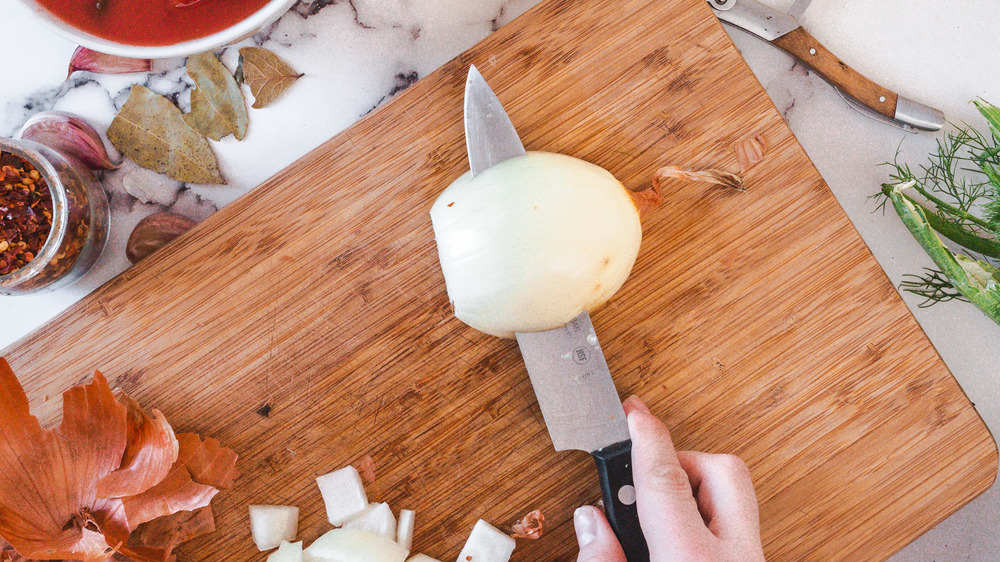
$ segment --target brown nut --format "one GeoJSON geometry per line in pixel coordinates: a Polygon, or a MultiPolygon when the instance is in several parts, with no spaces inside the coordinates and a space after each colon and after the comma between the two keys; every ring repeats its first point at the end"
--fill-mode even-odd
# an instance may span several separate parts
{"type": "Polygon", "coordinates": [[[196,222],[184,216],[169,212],[161,212],[146,217],[139,222],[131,233],[126,245],[126,256],[129,261],[134,264],[151,254],[196,225],[196,222]]]}

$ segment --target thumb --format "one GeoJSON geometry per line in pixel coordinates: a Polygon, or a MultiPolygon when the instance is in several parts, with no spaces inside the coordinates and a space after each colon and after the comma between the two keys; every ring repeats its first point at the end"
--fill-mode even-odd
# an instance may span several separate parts
{"type": "Polygon", "coordinates": [[[598,509],[592,506],[582,506],[574,512],[574,525],[580,550],[577,562],[627,562],[623,551],[603,513],[598,509]]]}

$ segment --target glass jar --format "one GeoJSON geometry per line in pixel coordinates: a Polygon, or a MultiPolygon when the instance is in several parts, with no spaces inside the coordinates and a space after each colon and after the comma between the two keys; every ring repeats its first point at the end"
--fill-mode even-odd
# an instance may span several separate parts
{"type": "Polygon", "coordinates": [[[97,261],[106,243],[109,231],[109,204],[103,188],[88,168],[78,160],[44,145],[31,141],[0,138],[0,152],[10,153],[32,165],[44,179],[52,197],[52,224],[48,237],[34,258],[20,268],[6,275],[0,275],[0,295],[19,295],[44,290],[53,290],[70,284],[81,278],[97,261]]]}

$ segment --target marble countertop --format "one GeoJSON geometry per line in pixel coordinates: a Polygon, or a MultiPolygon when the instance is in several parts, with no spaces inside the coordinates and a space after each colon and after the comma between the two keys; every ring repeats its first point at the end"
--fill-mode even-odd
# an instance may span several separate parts
{"type": "MultiPolygon", "coordinates": [[[[184,185],[129,165],[103,178],[111,201],[113,220],[109,244],[97,266],[79,283],[50,294],[0,298],[0,349],[13,343],[128,267],[124,252],[125,240],[141,217],[166,209],[200,220],[228,204],[397,93],[535,4],[537,0],[301,0],[290,12],[256,36],[221,52],[223,62],[234,69],[238,47],[257,43],[276,52],[306,76],[272,107],[251,111],[248,136],[239,144],[231,137],[213,145],[229,186],[184,185]]],[[[943,109],[950,121],[983,125],[969,101],[978,97],[1000,104],[1000,3],[921,0],[816,0],[801,19],[808,30],[832,51],[863,74],[906,97],[943,109]]],[[[892,281],[898,284],[904,274],[917,272],[932,263],[893,214],[881,215],[867,199],[887,177],[887,169],[878,167],[899,152],[901,160],[922,164],[939,134],[908,134],[865,117],[852,110],[828,84],[778,50],[741,31],[726,29],[892,281]]],[[[50,108],[78,113],[103,132],[125,100],[131,83],[138,82],[175,99],[186,110],[192,84],[179,60],[158,60],[152,75],[103,76],[80,72],[66,79],[67,64],[75,46],[34,22],[14,0],[0,0],[0,17],[5,23],[0,39],[0,75],[0,136],[11,136],[30,115],[50,108]]],[[[1000,431],[1000,329],[969,303],[952,302],[921,309],[919,298],[904,293],[904,299],[995,435],[1000,431]]],[[[1000,552],[1000,488],[994,487],[894,556],[894,561],[991,560],[1000,552]]],[[[775,8],[786,9],[792,0],[768,0],[775,8]]]]}

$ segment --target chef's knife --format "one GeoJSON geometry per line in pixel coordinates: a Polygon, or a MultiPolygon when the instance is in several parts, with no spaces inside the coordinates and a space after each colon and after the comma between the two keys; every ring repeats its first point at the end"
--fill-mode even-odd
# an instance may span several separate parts
{"type": "Polygon", "coordinates": [[[865,77],[837,58],[803,28],[797,18],[809,3],[800,0],[794,3],[791,11],[795,16],[778,11],[756,0],[707,0],[719,19],[736,26],[780,48],[811,68],[840,91],[855,109],[910,130],[916,129],[934,131],[941,129],[945,122],[944,114],[938,110],[911,100],[881,86],[865,77]]]}
{"type": "MultiPolygon", "coordinates": [[[[587,310],[564,326],[550,331],[515,334],[548,430],[557,451],[576,449],[592,453],[597,465],[605,511],[629,562],[647,562],[649,558],[647,546],[639,524],[631,466],[631,446],[625,414],[587,310]]],[[[472,66],[469,71],[465,94],[465,127],[467,148],[472,176],[502,161],[526,154],[516,130],[497,97],[476,68],[472,66]]]]}

